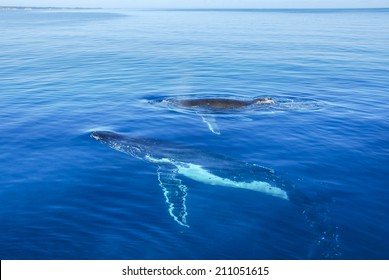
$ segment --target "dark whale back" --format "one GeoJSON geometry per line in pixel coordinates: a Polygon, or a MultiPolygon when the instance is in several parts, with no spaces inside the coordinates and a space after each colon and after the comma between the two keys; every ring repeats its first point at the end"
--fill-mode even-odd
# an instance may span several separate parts
{"type": "Polygon", "coordinates": [[[264,98],[258,98],[251,100],[241,100],[222,98],[213,98],[191,99],[184,99],[168,100],[170,101],[184,107],[190,108],[195,107],[211,109],[219,110],[228,109],[233,109],[246,107],[255,104],[274,104],[273,98],[266,97],[264,98]]]}
{"type": "Polygon", "coordinates": [[[203,99],[189,99],[177,100],[180,105],[184,107],[203,107],[211,109],[229,109],[245,107],[250,105],[254,103],[254,101],[246,101],[230,99],[209,98],[205,98],[203,99]]]}

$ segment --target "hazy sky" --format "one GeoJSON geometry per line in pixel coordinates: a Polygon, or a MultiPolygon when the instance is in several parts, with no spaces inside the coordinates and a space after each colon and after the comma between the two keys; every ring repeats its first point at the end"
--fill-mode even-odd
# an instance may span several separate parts
{"type": "Polygon", "coordinates": [[[389,0],[57,0],[53,1],[45,0],[0,0],[0,6],[50,6],[73,7],[91,7],[114,8],[352,8],[375,7],[384,7],[389,8],[389,0]]]}

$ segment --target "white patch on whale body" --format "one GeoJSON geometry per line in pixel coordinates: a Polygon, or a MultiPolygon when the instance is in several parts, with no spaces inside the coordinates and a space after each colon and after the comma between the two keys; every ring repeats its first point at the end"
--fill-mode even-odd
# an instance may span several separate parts
{"type": "Polygon", "coordinates": [[[177,165],[178,173],[182,175],[205,184],[245,189],[260,192],[277,197],[289,200],[286,192],[280,188],[271,186],[268,182],[261,181],[243,182],[235,181],[217,176],[209,172],[200,165],[190,164],[177,165]]]}
{"type": "Polygon", "coordinates": [[[273,196],[288,200],[289,199],[287,193],[283,190],[277,187],[275,187],[266,182],[262,181],[243,182],[230,180],[231,179],[220,177],[211,173],[205,169],[200,165],[190,163],[176,162],[173,160],[166,158],[156,159],[146,155],[146,159],[154,163],[169,163],[174,165],[177,169],[177,173],[196,181],[206,184],[227,187],[246,189],[263,193],[273,196]]]}

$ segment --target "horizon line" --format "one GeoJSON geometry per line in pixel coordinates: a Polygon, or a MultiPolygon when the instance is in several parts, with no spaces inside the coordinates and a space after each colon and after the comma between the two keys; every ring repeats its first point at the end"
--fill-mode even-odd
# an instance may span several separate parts
{"type": "Polygon", "coordinates": [[[271,7],[273,8],[267,7],[261,7],[263,8],[257,7],[233,7],[229,8],[215,7],[194,7],[190,8],[168,7],[170,8],[164,7],[104,7],[75,7],[53,6],[16,6],[0,5],[0,9],[3,8],[28,9],[124,9],[147,10],[178,10],[176,11],[183,10],[205,10],[203,11],[210,10],[349,10],[372,9],[389,9],[389,7],[271,7]]]}

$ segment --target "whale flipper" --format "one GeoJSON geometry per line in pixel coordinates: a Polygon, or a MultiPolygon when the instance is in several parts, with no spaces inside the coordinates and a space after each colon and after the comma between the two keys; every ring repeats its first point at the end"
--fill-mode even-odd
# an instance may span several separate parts
{"type": "Polygon", "coordinates": [[[216,120],[214,116],[209,114],[205,115],[206,114],[201,114],[197,113],[202,119],[204,123],[206,123],[210,131],[215,134],[220,135],[221,133],[218,126],[216,122],[216,120]]]}
{"type": "Polygon", "coordinates": [[[187,213],[186,206],[187,187],[183,184],[181,180],[176,177],[178,171],[176,167],[168,165],[159,165],[157,172],[159,184],[162,189],[167,202],[169,206],[169,213],[174,219],[177,223],[183,226],[189,227],[186,220],[187,213]]]}

